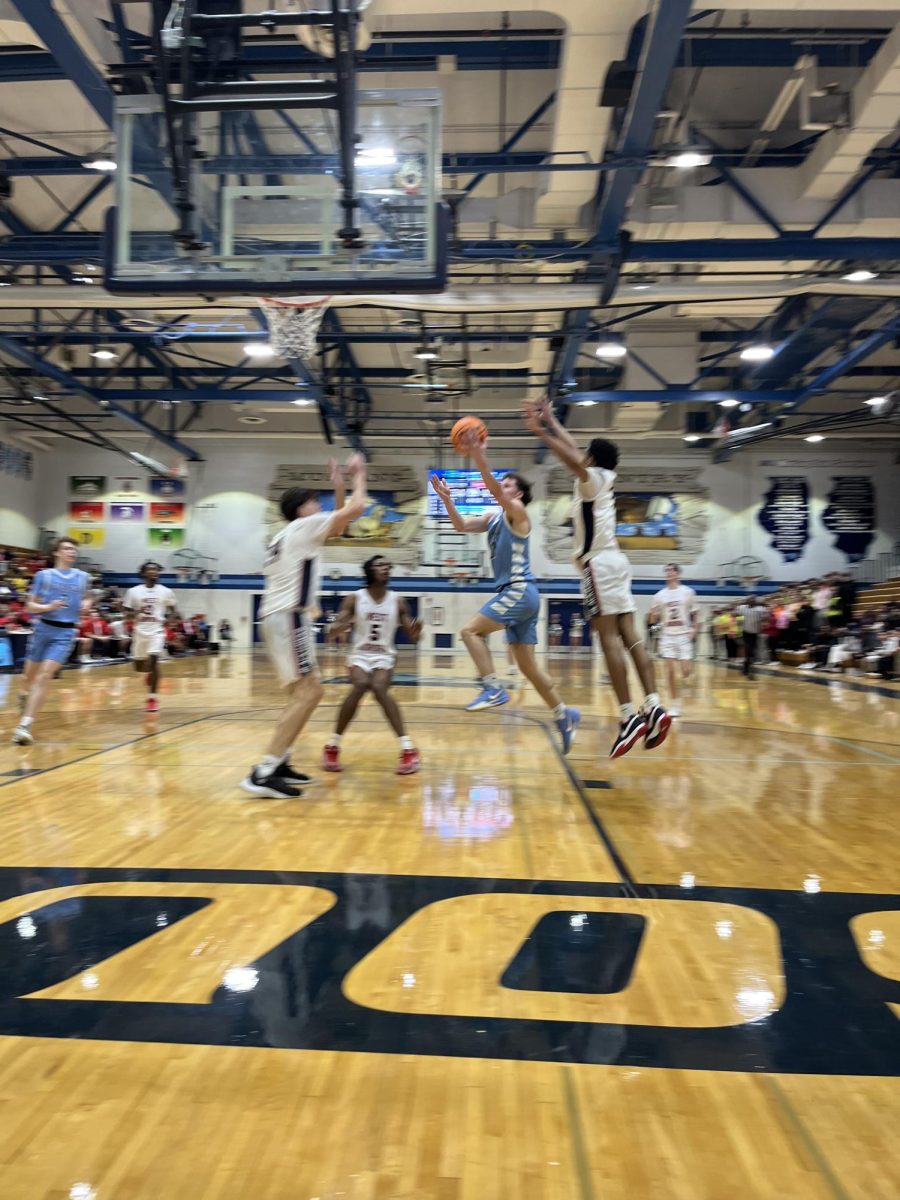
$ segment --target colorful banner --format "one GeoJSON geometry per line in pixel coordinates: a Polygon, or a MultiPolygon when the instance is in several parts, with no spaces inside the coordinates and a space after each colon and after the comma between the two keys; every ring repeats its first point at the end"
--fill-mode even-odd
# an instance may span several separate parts
{"type": "Polygon", "coordinates": [[[87,498],[102,495],[106,490],[107,478],[103,476],[74,476],[69,478],[69,493],[73,496],[87,498]]]}
{"type": "Polygon", "coordinates": [[[177,549],[182,547],[184,543],[184,529],[178,528],[158,527],[150,526],[148,530],[148,543],[151,548],[160,549],[166,548],[171,549],[177,549]]]}
{"type": "Polygon", "coordinates": [[[822,515],[823,526],[835,535],[834,547],[844,553],[851,563],[863,560],[875,536],[876,518],[875,493],[873,483],[867,475],[832,477],[833,486],[827,497],[828,505],[822,515]]]}
{"type": "Polygon", "coordinates": [[[69,503],[68,510],[69,521],[81,523],[98,523],[103,521],[105,505],[101,502],[94,502],[74,501],[69,503]]]}
{"type": "Polygon", "coordinates": [[[165,477],[155,477],[149,479],[149,490],[151,496],[165,498],[183,497],[185,493],[185,484],[183,480],[165,477]]]}
{"type": "Polygon", "coordinates": [[[78,543],[78,545],[86,549],[95,549],[103,547],[105,540],[105,530],[101,529],[87,529],[70,527],[66,535],[78,543]]]}
{"type": "Polygon", "coordinates": [[[145,505],[141,503],[112,502],[109,507],[109,517],[111,521],[118,521],[129,522],[142,521],[145,517],[145,505]]]}
{"type": "Polygon", "coordinates": [[[786,562],[794,562],[801,558],[809,538],[809,487],[805,478],[797,476],[769,477],[770,488],[765,496],[765,502],[758,515],[759,524],[771,535],[770,547],[778,551],[786,562]]]}
{"type": "Polygon", "coordinates": [[[150,504],[150,520],[157,524],[183,525],[186,506],[182,503],[162,503],[156,502],[150,504]]]}
{"type": "Polygon", "coordinates": [[[120,495],[130,495],[139,493],[139,487],[140,479],[136,477],[116,477],[114,481],[116,486],[113,494],[120,495]]]}

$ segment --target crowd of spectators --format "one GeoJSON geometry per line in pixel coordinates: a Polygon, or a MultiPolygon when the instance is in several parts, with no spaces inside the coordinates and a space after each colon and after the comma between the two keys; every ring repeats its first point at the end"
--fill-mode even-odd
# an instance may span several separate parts
{"type": "MultiPolygon", "coordinates": [[[[92,573],[91,610],[80,624],[71,662],[84,665],[129,658],[133,623],[122,610],[122,590],[105,583],[100,573],[92,573]]],[[[26,600],[34,574],[51,564],[47,557],[36,552],[0,546],[0,665],[17,665],[24,656],[24,641],[21,636],[15,640],[22,643],[12,652],[10,635],[29,635],[37,618],[27,612],[26,600]]],[[[207,652],[216,635],[203,613],[187,617],[172,614],[166,625],[166,651],[172,656],[207,652]]],[[[230,623],[224,620],[220,625],[220,639],[227,645],[233,638],[230,623]]]]}
{"type": "MultiPolygon", "coordinates": [[[[865,608],[865,594],[859,600],[856,584],[848,574],[835,573],[822,579],[814,580],[759,598],[765,609],[755,647],[757,662],[776,661],[805,670],[822,670],[877,675],[887,679],[900,678],[900,602],[895,600],[876,608],[865,608]]],[[[743,600],[712,610],[709,628],[713,659],[737,660],[747,652],[743,623],[748,601],[743,600]]]]}

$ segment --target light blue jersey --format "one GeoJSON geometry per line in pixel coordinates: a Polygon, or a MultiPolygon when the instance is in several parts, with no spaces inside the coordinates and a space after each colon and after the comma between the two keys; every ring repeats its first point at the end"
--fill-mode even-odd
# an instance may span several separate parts
{"type": "Polygon", "coordinates": [[[513,583],[534,581],[534,575],[530,567],[529,554],[529,534],[519,535],[513,532],[502,510],[490,520],[487,531],[489,549],[496,586],[501,589],[513,583]]]}
{"type": "Polygon", "coordinates": [[[65,606],[46,614],[46,619],[63,624],[75,625],[79,622],[81,606],[91,581],[89,575],[84,571],[74,568],[64,570],[54,567],[41,570],[35,575],[30,591],[39,603],[46,604],[62,598],[65,602],[65,606]]]}
{"type": "Polygon", "coordinates": [[[498,594],[479,609],[483,615],[505,628],[507,641],[514,644],[537,644],[537,620],[540,607],[540,599],[529,560],[529,534],[516,535],[510,527],[505,515],[502,511],[491,519],[487,531],[489,548],[498,594]]]}

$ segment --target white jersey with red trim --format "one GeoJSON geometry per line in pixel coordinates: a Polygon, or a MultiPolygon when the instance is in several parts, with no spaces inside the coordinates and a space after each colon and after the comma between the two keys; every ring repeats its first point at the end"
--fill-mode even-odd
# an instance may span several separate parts
{"type": "Polygon", "coordinates": [[[371,656],[396,659],[395,637],[399,621],[400,596],[388,589],[381,601],[376,601],[365,587],[355,593],[355,613],[354,636],[351,656],[354,660],[371,656]]]}
{"type": "Polygon", "coordinates": [[[268,545],[264,564],[265,590],[259,615],[264,618],[278,612],[293,611],[307,613],[316,606],[319,588],[319,568],[320,556],[333,517],[333,513],[319,513],[297,518],[276,535],[268,545]]]}
{"type": "Polygon", "coordinates": [[[615,471],[590,466],[587,480],[575,479],[573,514],[575,530],[573,556],[579,566],[601,551],[619,548],[616,536],[615,471]]]}
{"type": "Polygon", "coordinates": [[[693,626],[692,613],[696,607],[696,594],[693,589],[683,583],[673,588],[666,586],[657,592],[653,598],[652,607],[661,610],[662,616],[662,634],[676,634],[689,633],[693,626]]]}

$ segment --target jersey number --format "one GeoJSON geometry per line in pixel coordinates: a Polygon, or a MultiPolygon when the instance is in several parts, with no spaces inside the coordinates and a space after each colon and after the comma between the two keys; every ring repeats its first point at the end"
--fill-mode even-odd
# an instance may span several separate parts
{"type": "Polygon", "coordinates": [[[385,621],[384,615],[379,614],[371,614],[368,619],[369,626],[368,641],[372,643],[380,644],[385,621]]]}

